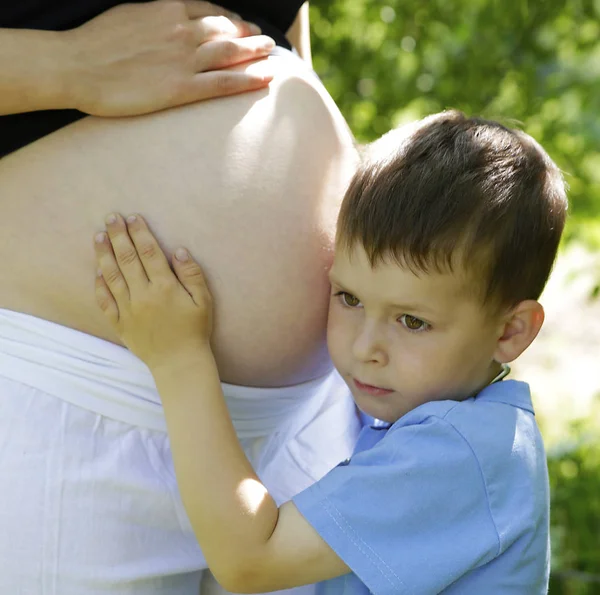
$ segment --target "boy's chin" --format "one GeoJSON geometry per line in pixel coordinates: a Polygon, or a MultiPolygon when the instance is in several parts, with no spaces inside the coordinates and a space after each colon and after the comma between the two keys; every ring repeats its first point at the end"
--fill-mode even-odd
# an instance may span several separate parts
{"type": "Polygon", "coordinates": [[[359,402],[356,398],[355,402],[358,408],[363,414],[376,420],[390,424],[394,423],[409,411],[398,412],[396,411],[392,412],[384,407],[378,407],[370,403],[359,402]]]}

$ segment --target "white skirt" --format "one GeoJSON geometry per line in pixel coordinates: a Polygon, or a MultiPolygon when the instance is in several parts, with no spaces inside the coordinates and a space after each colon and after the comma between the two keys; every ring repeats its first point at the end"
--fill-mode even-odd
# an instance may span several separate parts
{"type": "MultiPolygon", "coordinates": [[[[190,526],[177,489],[162,408],[149,371],[142,362],[124,348],[71,329],[27,315],[0,309],[0,593],[9,595],[197,595],[201,574],[206,565],[190,526]]],[[[240,441],[259,475],[279,504],[291,498],[350,455],[361,425],[348,390],[337,373],[297,386],[278,389],[222,385],[240,441]]],[[[219,592],[208,579],[202,593],[219,592]]],[[[312,588],[301,590],[302,594],[312,593],[312,588]]]]}

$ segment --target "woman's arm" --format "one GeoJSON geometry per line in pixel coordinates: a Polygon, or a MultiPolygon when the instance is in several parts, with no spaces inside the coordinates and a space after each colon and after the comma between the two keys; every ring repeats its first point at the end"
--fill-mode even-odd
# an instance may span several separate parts
{"type": "Polygon", "coordinates": [[[32,111],[73,107],[67,89],[68,51],[63,39],[63,33],[44,31],[0,29],[0,115],[32,111]]]}
{"type": "Polygon", "coordinates": [[[95,244],[99,272],[96,283],[98,303],[126,345],[147,364],[153,374],[164,408],[178,483],[185,507],[210,569],[224,588],[236,592],[264,592],[313,583],[347,573],[349,569],[300,514],[291,501],[279,509],[253,470],[239,443],[226,406],[214,357],[209,343],[212,325],[211,298],[201,270],[184,249],[177,250],[172,262],[175,273],[140,215],[127,223],[117,214],[112,221],[107,221],[107,233],[99,234],[95,244]]]}
{"type": "Polygon", "coordinates": [[[138,115],[204,99],[263,88],[270,78],[261,73],[216,70],[264,57],[271,51],[274,42],[267,37],[258,35],[258,29],[249,23],[219,15],[233,15],[207,2],[155,2],[117,6],[75,29],[62,32],[14,29],[0,29],[0,115],[50,109],[76,109],[92,115],[109,116],[138,115]]]}
{"type": "Polygon", "coordinates": [[[308,64],[312,69],[312,59],[310,37],[309,6],[308,0],[302,6],[294,22],[288,31],[286,35],[293,47],[297,50],[299,54],[308,64]]]}

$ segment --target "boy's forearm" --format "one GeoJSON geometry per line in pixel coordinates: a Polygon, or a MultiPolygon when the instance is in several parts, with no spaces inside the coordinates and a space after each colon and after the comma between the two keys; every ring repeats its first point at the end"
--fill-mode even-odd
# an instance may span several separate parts
{"type": "Polygon", "coordinates": [[[69,45],[65,32],[6,29],[0,29],[0,115],[50,109],[58,109],[75,107],[69,104],[69,69],[71,63],[69,45]]]}
{"type": "Polygon", "coordinates": [[[253,560],[258,558],[277,524],[278,514],[277,506],[257,477],[239,443],[227,409],[213,355],[208,348],[190,355],[153,371],[154,378],[163,403],[178,484],[186,510],[209,566],[219,581],[224,585],[237,583],[232,574],[239,576],[253,567],[253,560]]]}

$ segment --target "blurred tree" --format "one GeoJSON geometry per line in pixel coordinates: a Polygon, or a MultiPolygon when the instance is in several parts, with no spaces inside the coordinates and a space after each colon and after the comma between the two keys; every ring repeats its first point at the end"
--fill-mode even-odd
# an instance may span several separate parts
{"type": "Polygon", "coordinates": [[[522,128],[542,143],[564,172],[570,186],[571,214],[569,233],[581,235],[600,228],[589,223],[600,223],[600,30],[600,0],[515,0],[507,3],[496,0],[375,0],[313,0],[310,5],[315,67],[359,141],[370,141],[398,124],[450,107],[461,109],[468,114],[494,118],[522,128]]]}
{"type": "Polygon", "coordinates": [[[548,462],[552,499],[551,532],[553,549],[552,557],[553,581],[549,592],[558,595],[597,595],[600,591],[600,501],[598,497],[600,490],[600,446],[597,440],[600,400],[596,401],[595,414],[588,419],[571,422],[570,439],[550,452],[548,462]]]}

